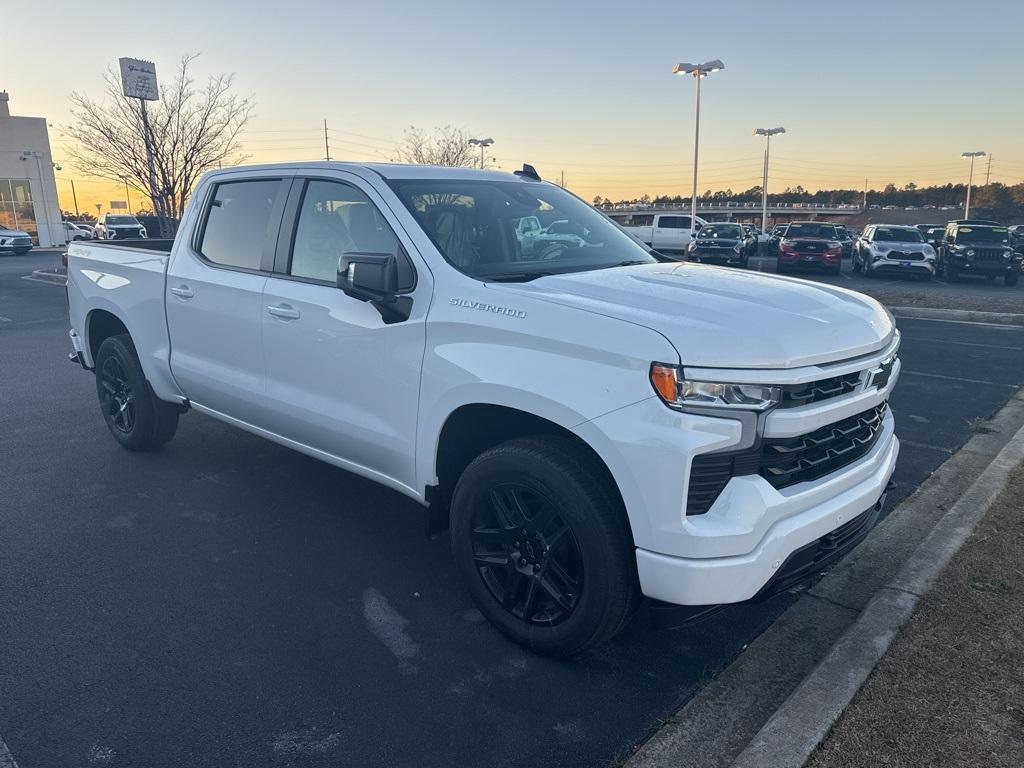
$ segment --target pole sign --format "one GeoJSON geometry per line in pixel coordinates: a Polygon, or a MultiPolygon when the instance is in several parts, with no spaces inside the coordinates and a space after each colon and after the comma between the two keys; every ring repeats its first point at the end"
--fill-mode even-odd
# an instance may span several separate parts
{"type": "Polygon", "coordinates": [[[127,209],[127,202],[120,200],[110,200],[109,205],[110,209],[115,210],[123,210],[127,209]]]}
{"type": "Polygon", "coordinates": [[[119,59],[123,95],[127,97],[154,101],[159,100],[158,85],[154,62],[123,57],[119,59]]]}

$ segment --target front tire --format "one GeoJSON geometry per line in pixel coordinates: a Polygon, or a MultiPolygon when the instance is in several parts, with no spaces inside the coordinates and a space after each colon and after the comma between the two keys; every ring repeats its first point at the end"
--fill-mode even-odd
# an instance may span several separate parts
{"type": "Polygon", "coordinates": [[[100,346],[95,361],[97,391],[104,419],[112,435],[125,448],[135,451],[151,451],[159,449],[172,438],[176,431],[179,413],[177,407],[156,398],[143,372],[130,337],[125,333],[105,339],[100,346]]]}
{"type": "Polygon", "coordinates": [[[571,656],[610,639],[624,626],[639,600],[634,549],[627,519],[612,481],[595,456],[569,438],[542,436],[511,440],[482,453],[462,473],[451,501],[451,547],[456,563],[479,610],[507,637],[538,653],[551,656],[571,656]]]}

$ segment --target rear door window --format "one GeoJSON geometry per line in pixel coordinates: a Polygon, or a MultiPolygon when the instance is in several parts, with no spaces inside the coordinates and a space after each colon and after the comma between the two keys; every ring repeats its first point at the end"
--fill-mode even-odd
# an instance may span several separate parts
{"type": "Polygon", "coordinates": [[[244,181],[226,182],[216,185],[208,205],[197,249],[205,259],[216,265],[245,270],[260,271],[266,245],[275,234],[280,221],[273,213],[282,183],[279,179],[254,179],[244,181]]]}

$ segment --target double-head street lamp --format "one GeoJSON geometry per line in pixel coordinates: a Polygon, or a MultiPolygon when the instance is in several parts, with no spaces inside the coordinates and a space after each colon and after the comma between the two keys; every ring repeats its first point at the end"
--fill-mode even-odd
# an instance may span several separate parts
{"type": "Polygon", "coordinates": [[[985,151],[971,151],[961,153],[961,158],[970,158],[970,164],[969,183],[968,183],[964,215],[964,219],[969,219],[970,215],[971,194],[971,190],[973,182],[973,171],[975,158],[987,156],[985,151]]]}
{"type": "Polygon", "coordinates": [[[701,80],[711,73],[724,69],[724,65],[721,61],[716,59],[701,64],[679,63],[672,69],[674,75],[692,75],[696,83],[695,123],[693,185],[691,204],[691,224],[690,231],[692,239],[696,226],[698,178],[699,131],[701,80]]]}
{"type": "Polygon", "coordinates": [[[468,143],[471,145],[480,147],[480,168],[484,169],[484,154],[485,148],[494,144],[494,139],[487,137],[489,138],[471,138],[468,143]]]}
{"type": "Polygon", "coordinates": [[[765,136],[766,142],[764,161],[764,171],[762,189],[762,232],[767,232],[767,191],[769,160],[770,140],[773,135],[783,134],[786,132],[784,127],[778,127],[769,129],[761,128],[757,128],[752,132],[756,136],[765,136]]]}

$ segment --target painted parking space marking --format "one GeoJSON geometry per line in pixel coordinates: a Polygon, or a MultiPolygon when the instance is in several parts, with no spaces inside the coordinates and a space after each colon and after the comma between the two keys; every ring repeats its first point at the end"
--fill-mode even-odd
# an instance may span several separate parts
{"type": "Polygon", "coordinates": [[[902,369],[900,375],[911,375],[950,381],[994,386],[1015,389],[1019,388],[1020,384],[1004,384],[986,380],[949,376],[902,369]]]}
{"type": "Polygon", "coordinates": [[[17,764],[7,747],[7,746],[1,736],[0,739],[0,768],[18,768],[17,764]]]}
{"type": "Polygon", "coordinates": [[[903,336],[903,339],[918,342],[947,344],[983,348],[1013,351],[1024,351],[1024,347],[989,344],[973,342],[955,341],[935,338],[915,337],[911,337],[903,336]]]}
{"type": "Polygon", "coordinates": [[[914,441],[899,437],[901,446],[908,446],[916,448],[940,452],[949,455],[951,455],[955,452],[951,449],[931,444],[914,441]]]}

